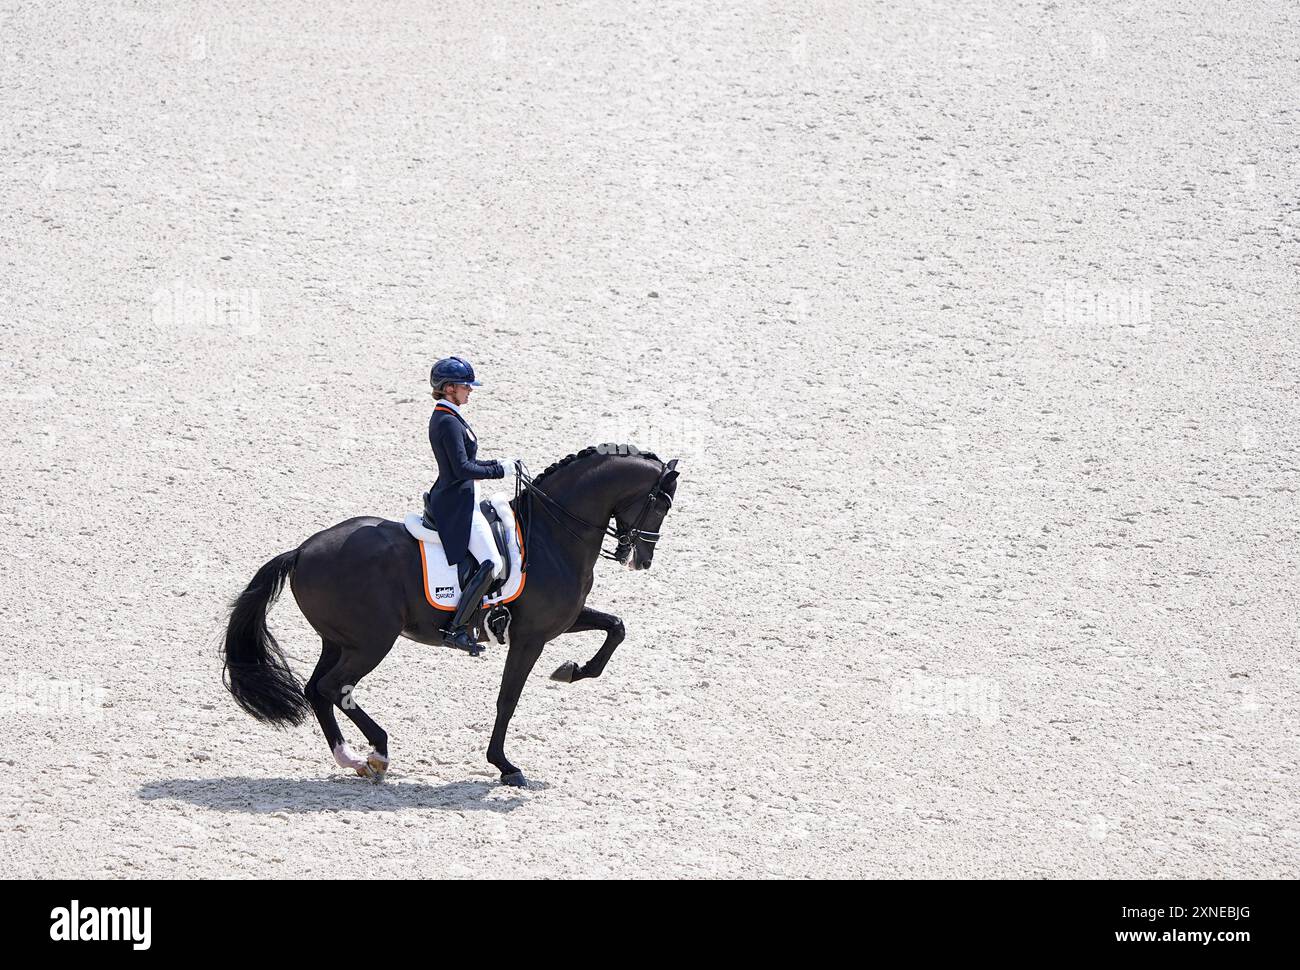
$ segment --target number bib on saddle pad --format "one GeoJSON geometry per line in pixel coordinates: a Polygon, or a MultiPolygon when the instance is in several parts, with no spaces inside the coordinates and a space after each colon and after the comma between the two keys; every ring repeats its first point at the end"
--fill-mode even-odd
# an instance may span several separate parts
{"type": "MultiPolygon", "coordinates": [[[[404,523],[408,531],[420,544],[424,586],[426,600],[437,610],[448,612],[455,610],[461,591],[457,566],[448,564],[437,532],[423,527],[421,514],[417,512],[406,516],[404,523]]],[[[521,572],[522,536],[507,496],[503,492],[491,496],[490,501],[506,527],[509,575],[503,587],[485,597],[482,603],[489,607],[510,602],[519,596],[523,589],[526,576],[521,572]]]]}

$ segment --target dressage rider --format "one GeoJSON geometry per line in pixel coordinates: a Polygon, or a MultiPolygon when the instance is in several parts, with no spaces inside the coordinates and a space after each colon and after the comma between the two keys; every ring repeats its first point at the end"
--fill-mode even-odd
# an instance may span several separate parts
{"type": "Polygon", "coordinates": [[[474,653],[479,649],[466,627],[493,580],[503,574],[505,565],[497,549],[488,523],[479,506],[479,480],[504,478],[515,469],[515,461],[476,461],[478,441],[462,413],[474,388],[480,385],[469,362],[454,356],[435,362],[430,377],[435,405],[429,424],[429,439],[438,465],[438,478],[427,495],[427,506],[433,517],[449,564],[456,565],[469,553],[480,565],[463,587],[459,603],[443,637],[444,643],[474,653]]]}

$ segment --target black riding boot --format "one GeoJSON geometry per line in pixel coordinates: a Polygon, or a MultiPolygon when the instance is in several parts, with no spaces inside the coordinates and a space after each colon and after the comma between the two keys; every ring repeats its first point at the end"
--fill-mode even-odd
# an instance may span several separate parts
{"type": "Polygon", "coordinates": [[[472,655],[478,655],[483,647],[472,638],[467,628],[493,579],[493,565],[490,560],[482,563],[463,588],[462,594],[453,617],[443,635],[444,644],[465,650],[472,655]]]}

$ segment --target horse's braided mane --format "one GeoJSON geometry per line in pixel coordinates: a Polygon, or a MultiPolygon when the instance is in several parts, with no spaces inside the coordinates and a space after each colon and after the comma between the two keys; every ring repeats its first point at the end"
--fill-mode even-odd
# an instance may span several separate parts
{"type": "Polygon", "coordinates": [[[603,449],[609,454],[619,454],[618,449],[623,448],[636,456],[662,462],[654,453],[640,450],[632,446],[623,446],[611,444],[606,444],[599,446],[590,446],[558,460],[547,467],[533,479],[534,483],[539,485],[552,473],[577,461],[597,453],[603,449]]]}

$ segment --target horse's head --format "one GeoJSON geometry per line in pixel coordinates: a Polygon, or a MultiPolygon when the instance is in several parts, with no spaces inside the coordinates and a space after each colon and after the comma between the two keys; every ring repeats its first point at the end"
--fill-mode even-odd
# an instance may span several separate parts
{"type": "Polygon", "coordinates": [[[663,521],[673,504],[679,475],[676,469],[677,458],[663,466],[657,480],[646,494],[615,510],[614,518],[618,541],[615,553],[617,560],[634,570],[650,569],[656,544],[659,539],[663,521]]]}

